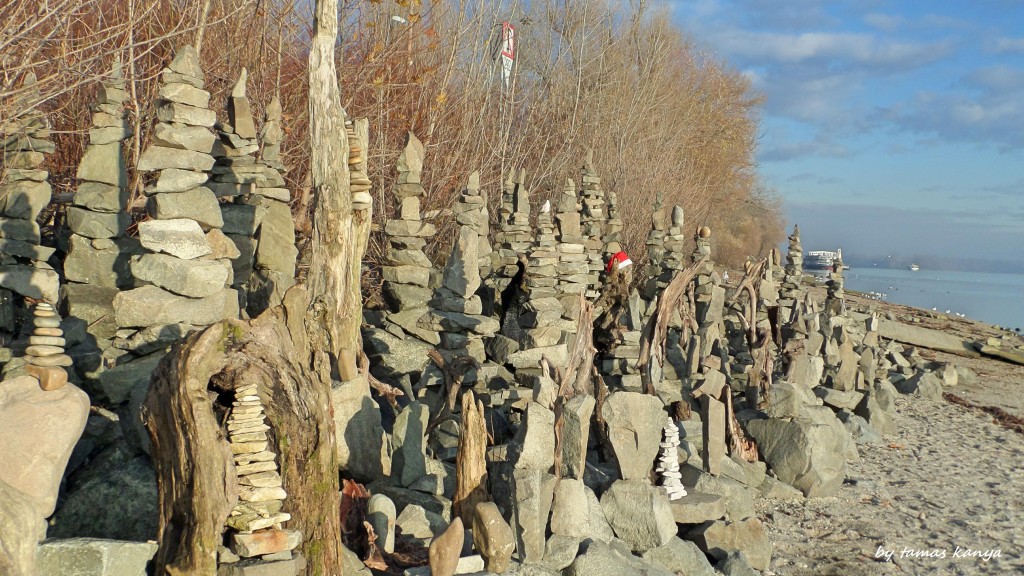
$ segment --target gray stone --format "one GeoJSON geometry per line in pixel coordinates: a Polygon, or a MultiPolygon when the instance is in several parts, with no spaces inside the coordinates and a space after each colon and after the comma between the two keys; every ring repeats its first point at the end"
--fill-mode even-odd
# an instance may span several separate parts
{"type": "Polygon", "coordinates": [[[873,395],[865,395],[863,399],[855,409],[854,413],[865,420],[868,425],[882,435],[893,435],[897,433],[896,427],[891,417],[879,404],[873,395]]]}
{"type": "Polygon", "coordinates": [[[517,352],[520,347],[518,342],[501,334],[496,334],[487,341],[486,348],[487,356],[495,362],[499,364],[505,364],[511,354],[517,352]]]}
{"type": "Polygon", "coordinates": [[[29,220],[35,220],[43,208],[49,203],[52,193],[50,185],[45,182],[18,181],[6,184],[3,188],[4,195],[0,200],[3,214],[8,217],[29,220]]]}
{"type": "Polygon", "coordinates": [[[936,401],[942,400],[942,383],[938,376],[931,372],[919,372],[912,377],[899,383],[895,387],[901,393],[916,396],[927,400],[936,401]]]}
{"type": "Polygon", "coordinates": [[[176,193],[188,191],[203,185],[208,181],[209,175],[205,172],[199,172],[190,170],[174,169],[167,169],[160,171],[158,179],[156,183],[146,188],[145,195],[150,196],[159,193],[176,193]]]}
{"type": "Polygon", "coordinates": [[[648,478],[659,449],[665,417],[662,401],[656,396],[633,392],[619,391],[610,395],[604,403],[603,416],[608,428],[608,435],[617,459],[622,478],[627,480],[648,478]]]}
{"type": "Polygon", "coordinates": [[[515,548],[515,536],[512,529],[504,519],[496,505],[492,502],[482,502],[477,504],[474,510],[472,524],[473,542],[474,546],[481,554],[485,560],[485,567],[489,572],[500,573],[505,572],[508,567],[510,558],[515,548]]]}
{"type": "Polygon", "coordinates": [[[575,396],[563,405],[562,416],[563,424],[561,434],[562,460],[561,464],[563,477],[582,479],[585,471],[585,465],[591,418],[597,401],[591,396],[584,394],[575,396]]]}
{"type": "Polygon", "coordinates": [[[627,543],[634,552],[642,552],[666,544],[676,533],[676,525],[669,500],[664,493],[641,480],[618,480],[601,496],[601,505],[608,521],[617,537],[627,543]]]}
{"type": "Polygon", "coordinates": [[[445,266],[443,273],[442,286],[464,298],[469,298],[475,293],[480,284],[478,245],[478,234],[468,226],[460,226],[459,235],[453,246],[451,254],[445,266]]]}
{"type": "Polygon", "coordinates": [[[522,423],[513,441],[511,450],[516,467],[523,468],[530,468],[545,472],[551,471],[554,461],[554,449],[555,445],[554,430],[554,413],[550,410],[535,402],[530,402],[523,416],[522,423]]]}
{"type": "Polygon", "coordinates": [[[808,388],[801,385],[783,381],[773,383],[768,393],[769,400],[766,412],[770,418],[796,418],[802,415],[806,406],[819,404],[820,401],[816,399],[815,394],[808,388]]]}
{"type": "Polygon", "coordinates": [[[692,542],[684,540],[674,536],[664,545],[645,551],[642,555],[643,559],[653,564],[664,568],[675,574],[683,574],[687,576],[714,576],[715,572],[704,553],[692,542]]]}
{"type": "MultiPolygon", "coordinates": [[[[156,116],[158,121],[168,123],[184,124],[194,126],[213,127],[216,122],[216,114],[211,110],[174,102],[165,102],[157,106],[157,112],[156,116]]],[[[141,167],[141,159],[140,162],[140,169],[147,170],[141,167]]]]}
{"type": "MultiPolygon", "coordinates": [[[[136,169],[142,171],[154,171],[172,168],[185,170],[206,171],[210,170],[214,164],[214,159],[210,154],[184,149],[159,146],[151,146],[142,154],[136,169]]],[[[213,111],[207,111],[211,116],[213,111]]],[[[170,105],[179,108],[179,105],[170,105]]]]}
{"type": "Polygon", "coordinates": [[[857,444],[880,444],[884,441],[882,437],[863,417],[851,413],[847,411],[843,411],[838,414],[839,419],[843,422],[845,428],[850,434],[857,444]]]}
{"type": "MultiPolygon", "coordinates": [[[[82,284],[68,283],[62,289],[63,299],[67,307],[68,319],[75,318],[87,323],[89,331],[94,337],[106,339],[113,338],[118,328],[114,315],[113,300],[119,292],[118,288],[89,284],[82,284]]],[[[65,326],[66,338],[68,330],[65,326]]]]}
{"type": "Polygon", "coordinates": [[[543,566],[555,571],[560,571],[570,565],[576,557],[579,550],[581,539],[557,534],[553,534],[548,540],[545,547],[545,553],[542,563],[543,566]]]}
{"type": "Polygon", "coordinates": [[[27,258],[39,261],[46,261],[55,253],[56,249],[19,240],[0,238],[0,253],[27,258]]]}
{"type": "Polygon", "coordinates": [[[345,576],[373,576],[373,574],[367,566],[362,561],[359,556],[350,550],[342,543],[342,566],[341,573],[345,576]]]}
{"type": "Polygon", "coordinates": [[[105,144],[92,144],[88,146],[78,166],[76,176],[78,180],[98,182],[122,188],[127,186],[126,164],[122,154],[120,142],[105,144]]]}
{"type": "Polygon", "coordinates": [[[697,492],[689,489],[687,495],[675,500],[670,501],[673,517],[677,524],[698,524],[708,521],[724,519],[727,509],[727,499],[721,495],[697,492]]]}
{"type": "Polygon", "coordinates": [[[186,260],[163,254],[145,254],[134,258],[131,263],[131,273],[139,280],[150,283],[180,295],[198,298],[211,296],[225,289],[229,270],[217,261],[195,259],[186,260]]]}
{"type": "Polygon", "coordinates": [[[158,123],[154,128],[152,140],[153,144],[164,147],[195,151],[208,155],[212,152],[216,136],[206,128],[197,126],[173,126],[168,124],[158,123]]]}
{"type": "Polygon", "coordinates": [[[759,573],[751,567],[743,552],[735,550],[730,552],[725,558],[718,562],[716,567],[720,572],[726,576],[759,576],[759,573]]]}
{"type": "Polygon", "coordinates": [[[508,358],[508,362],[518,369],[525,368],[539,368],[542,357],[547,357],[553,366],[564,366],[568,361],[569,355],[567,347],[563,344],[553,346],[523,350],[510,354],[508,358]]]}
{"type": "Polygon", "coordinates": [[[849,436],[836,419],[834,427],[805,420],[764,419],[747,422],[747,430],[757,443],[761,454],[780,480],[799,489],[808,497],[827,496],[834,495],[841,485],[846,471],[846,453],[849,436]]]}
{"type": "Polygon", "coordinates": [[[0,265],[0,286],[24,296],[43,300],[52,304],[56,304],[59,293],[59,275],[51,269],[30,267],[25,265],[0,265]]]}
{"type": "Polygon", "coordinates": [[[73,205],[100,212],[117,212],[123,210],[128,200],[128,189],[97,182],[80,182],[72,199],[73,205]]]}
{"type": "Polygon", "coordinates": [[[880,319],[878,333],[881,337],[903,343],[969,357],[978,357],[978,353],[970,344],[959,337],[952,334],[917,326],[912,326],[885,319],[880,319]]]}
{"type": "Polygon", "coordinates": [[[758,490],[761,497],[770,499],[801,500],[804,498],[803,493],[795,488],[776,479],[767,475],[758,490]]]}
{"type": "Polygon", "coordinates": [[[258,233],[258,242],[255,257],[256,267],[277,271],[294,276],[295,272],[295,264],[298,252],[295,246],[294,222],[288,204],[274,201],[267,201],[265,212],[261,220],[258,233]]]}
{"type": "Polygon", "coordinates": [[[452,504],[450,500],[442,496],[427,494],[406,488],[393,485],[389,478],[370,483],[366,488],[373,494],[380,493],[390,497],[400,514],[409,505],[418,506],[441,517],[447,523],[452,517],[452,504]]]}
{"type": "Polygon", "coordinates": [[[394,502],[384,494],[373,494],[367,504],[367,520],[372,526],[377,537],[376,543],[379,548],[388,553],[394,553],[395,530],[397,514],[394,502]]]}
{"type": "Polygon", "coordinates": [[[589,531],[589,506],[585,487],[582,480],[562,478],[555,489],[551,514],[550,529],[553,534],[575,538],[581,540],[590,536],[589,531]]]}
{"type": "Polygon", "coordinates": [[[157,544],[153,542],[133,542],[92,538],[68,538],[70,539],[49,540],[39,545],[37,556],[37,569],[40,575],[83,576],[144,576],[148,574],[147,565],[156,553],[157,544]]]}
{"type": "Polygon", "coordinates": [[[512,524],[516,538],[516,547],[519,559],[524,563],[539,563],[544,557],[548,519],[552,503],[556,479],[549,473],[530,468],[516,468],[513,472],[513,505],[512,524]]]}
{"type": "Polygon", "coordinates": [[[136,454],[151,454],[151,439],[143,421],[143,405],[149,389],[149,379],[143,379],[136,382],[129,395],[128,402],[118,410],[119,414],[118,422],[127,448],[136,454]]]}
{"type": "Polygon", "coordinates": [[[151,197],[147,204],[147,210],[151,217],[158,220],[190,219],[196,221],[205,230],[222,227],[224,222],[222,216],[219,202],[211,190],[205,187],[199,187],[188,191],[176,193],[162,193],[151,197]]]}
{"type": "Polygon", "coordinates": [[[680,467],[682,482],[687,488],[688,492],[722,496],[726,504],[725,518],[733,521],[754,515],[753,499],[756,491],[736,480],[723,476],[716,476],[707,473],[695,466],[687,464],[680,467]]]}
{"type": "Polygon", "coordinates": [[[196,221],[187,219],[178,219],[174,220],[151,220],[138,223],[139,238],[143,247],[155,252],[163,252],[179,258],[190,259],[210,254],[212,250],[202,230],[196,221]]]}
{"type": "Polygon", "coordinates": [[[0,217],[0,238],[19,240],[28,242],[34,244],[39,244],[40,240],[40,230],[38,225],[34,220],[29,220],[17,218],[0,217]]]}
{"type": "Polygon", "coordinates": [[[563,576],[621,576],[625,575],[638,576],[674,576],[672,572],[661,567],[650,564],[626,553],[620,552],[608,544],[596,540],[586,545],[585,551],[577,557],[569,567],[562,572],[563,576]]]}
{"type": "Polygon", "coordinates": [[[158,98],[165,100],[176,102],[199,108],[208,108],[210,97],[210,93],[206,91],[185,83],[162,83],[159,89],[158,98]]]}
{"type": "Polygon", "coordinates": [[[844,409],[850,411],[855,409],[864,397],[862,392],[852,391],[842,391],[819,386],[814,389],[815,395],[823,401],[825,405],[831,406],[835,409],[844,409]]]}
{"type": "Polygon", "coordinates": [[[127,401],[134,387],[140,382],[148,382],[163,356],[163,352],[157,352],[105,370],[99,375],[99,388],[104,398],[112,405],[117,405],[127,401]]]}
{"type": "Polygon", "coordinates": [[[76,206],[72,206],[67,209],[68,224],[70,229],[77,234],[95,239],[112,238],[124,235],[131,220],[130,215],[125,212],[110,213],[90,211],[76,206]]]}
{"type": "MultiPolygon", "coordinates": [[[[37,575],[36,564],[36,548],[43,529],[42,513],[36,507],[32,498],[0,479],[0,571],[9,576],[33,576],[37,575]]],[[[42,572],[39,574],[60,574],[60,572],[42,572]]]]}
{"type": "Polygon", "coordinates": [[[368,380],[365,375],[361,375],[349,382],[336,382],[331,391],[332,407],[333,405],[339,469],[347,476],[365,483],[381,478],[383,474],[382,455],[384,440],[380,409],[371,397],[368,380]]]}
{"type": "Polygon", "coordinates": [[[146,286],[118,293],[113,302],[117,325],[123,327],[143,327],[167,324],[185,323],[200,326],[206,326],[227,318],[238,318],[239,308],[237,292],[232,289],[225,289],[213,295],[203,298],[190,298],[173,294],[155,286],[146,286]]]}
{"type": "Polygon", "coordinates": [[[418,505],[410,504],[403,508],[395,521],[396,526],[400,529],[404,536],[422,539],[432,538],[446,528],[447,522],[439,514],[429,511],[418,505]]]}
{"type": "Polygon", "coordinates": [[[97,248],[96,243],[85,237],[74,234],[70,238],[68,252],[64,262],[64,270],[65,278],[70,281],[106,287],[127,286],[131,281],[129,266],[130,254],[139,250],[138,241],[132,238],[119,238],[108,246],[97,248]]]}
{"type": "Polygon", "coordinates": [[[395,422],[392,437],[393,446],[392,463],[392,476],[403,486],[408,486],[426,474],[425,437],[426,429],[430,415],[427,407],[418,402],[411,402],[398,416],[395,422]]]}
{"type": "Polygon", "coordinates": [[[689,536],[701,550],[718,560],[726,558],[731,551],[737,550],[743,552],[752,567],[762,571],[769,568],[772,551],[772,545],[761,522],[755,518],[748,518],[737,522],[719,521],[706,523],[694,529],[689,536]]]}
{"type": "Polygon", "coordinates": [[[48,535],[52,537],[90,537],[137,541],[155,540],[158,524],[156,475],[147,457],[139,456],[126,461],[119,454],[109,455],[111,448],[90,463],[88,473],[84,469],[78,473],[83,479],[69,488],[66,499],[54,516],[48,535]]]}

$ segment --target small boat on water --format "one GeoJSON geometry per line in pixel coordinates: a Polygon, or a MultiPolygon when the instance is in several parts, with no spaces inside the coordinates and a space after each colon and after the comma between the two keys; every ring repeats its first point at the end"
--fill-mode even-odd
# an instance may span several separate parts
{"type": "Polygon", "coordinates": [[[807,251],[803,265],[804,268],[810,270],[831,270],[833,266],[834,261],[839,254],[834,251],[825,251],[820,250],[816,251],[807,251]]]}
{"type": "Polygon", "coordinates": [[[910,271],[915,271],[915,272],[920,270],[920,266],[915,263],[910,265],[909,268],[910,271]]]}

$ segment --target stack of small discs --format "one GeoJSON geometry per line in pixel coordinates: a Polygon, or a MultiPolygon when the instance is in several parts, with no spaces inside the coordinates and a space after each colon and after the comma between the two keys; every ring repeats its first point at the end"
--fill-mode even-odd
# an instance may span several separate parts
{"type": "Polygon", "coordinates": [[[350,170],[350,191],[352,195],[353,210],[366,210],[372,207],[372,196],[369,192],[372,187],[372,183],[365,170],[365,161],[362,155],[362,149],[353,123],[349,120],[346,124],[346,133],[349,143],[349,157],[348,162],[350,170]]]}
{"type": "Polygon", "coordinates": [[[668,418],[663,429],[664,440],[660,443],[661,451],[656,471],[662,479],[662,487],[666,490],[669,500],[676,500],[688,494],[681,482],[681,474],[679,470],[678,448],[680,444],[678,428],[672,419],[668,418]]]}
{"type": "Polygon", "coordinates": [[[73,362],[71,358],[64,353],[65,341],[61,327],[61,320],[51,305],[47,303],[38,303],[33,310],[33,331],[29,338],[29,345],[25,351],[25,361],[32,365],[42,367],[62,367],[71,366],[73,362]]]}

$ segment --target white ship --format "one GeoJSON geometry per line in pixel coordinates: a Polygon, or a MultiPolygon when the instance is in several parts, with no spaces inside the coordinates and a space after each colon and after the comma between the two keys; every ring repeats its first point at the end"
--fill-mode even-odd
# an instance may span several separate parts
{"type": "Polygon", "coordinates": [[[837,251],[819,251],[808,251],[805,256],[803,265],[804,269],[813,270],[831,270],[834,262],[839,254],[837,251]]]}

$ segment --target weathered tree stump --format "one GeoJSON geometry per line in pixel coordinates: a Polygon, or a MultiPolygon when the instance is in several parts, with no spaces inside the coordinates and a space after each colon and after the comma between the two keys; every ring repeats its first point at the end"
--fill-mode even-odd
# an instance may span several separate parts
{"type": "Polygon", "coordinates": [[[454,513],[467,525],[471,526],[476,504],[490,500],[487,490],[486,448],[488,439],[485,420],[483,403],[476,398],[472,390],[468,390],[462,395],[461,414],[462,418],[456,464],[456,490],[453,500],[454,513]]]}
{"type": "Polygon", "coordinates": [[[327,353],[310,346],[304,319],[308,305],[306,291],[300,286],[287,291],[283,304],[250,321],[225,320],[191,336],[176,344],[157,369],[144,406],[144,418],[153,443],[152,453],[158,477],[160,524],[154,574],[187,575],[213,575],[216,571],[217,553],[227,517],[238,498],[237,476],[222,417],[218,417],[218,396],[246,384],[257,384],[271,429],[269,433],[288,495],[284,510],[292,515],[287,527],[301,531],[305,538],[302,550],[308,561],[307,573],[340,574],[340,507],[339,480],[329,391],[331,366],[327,353]]]}

